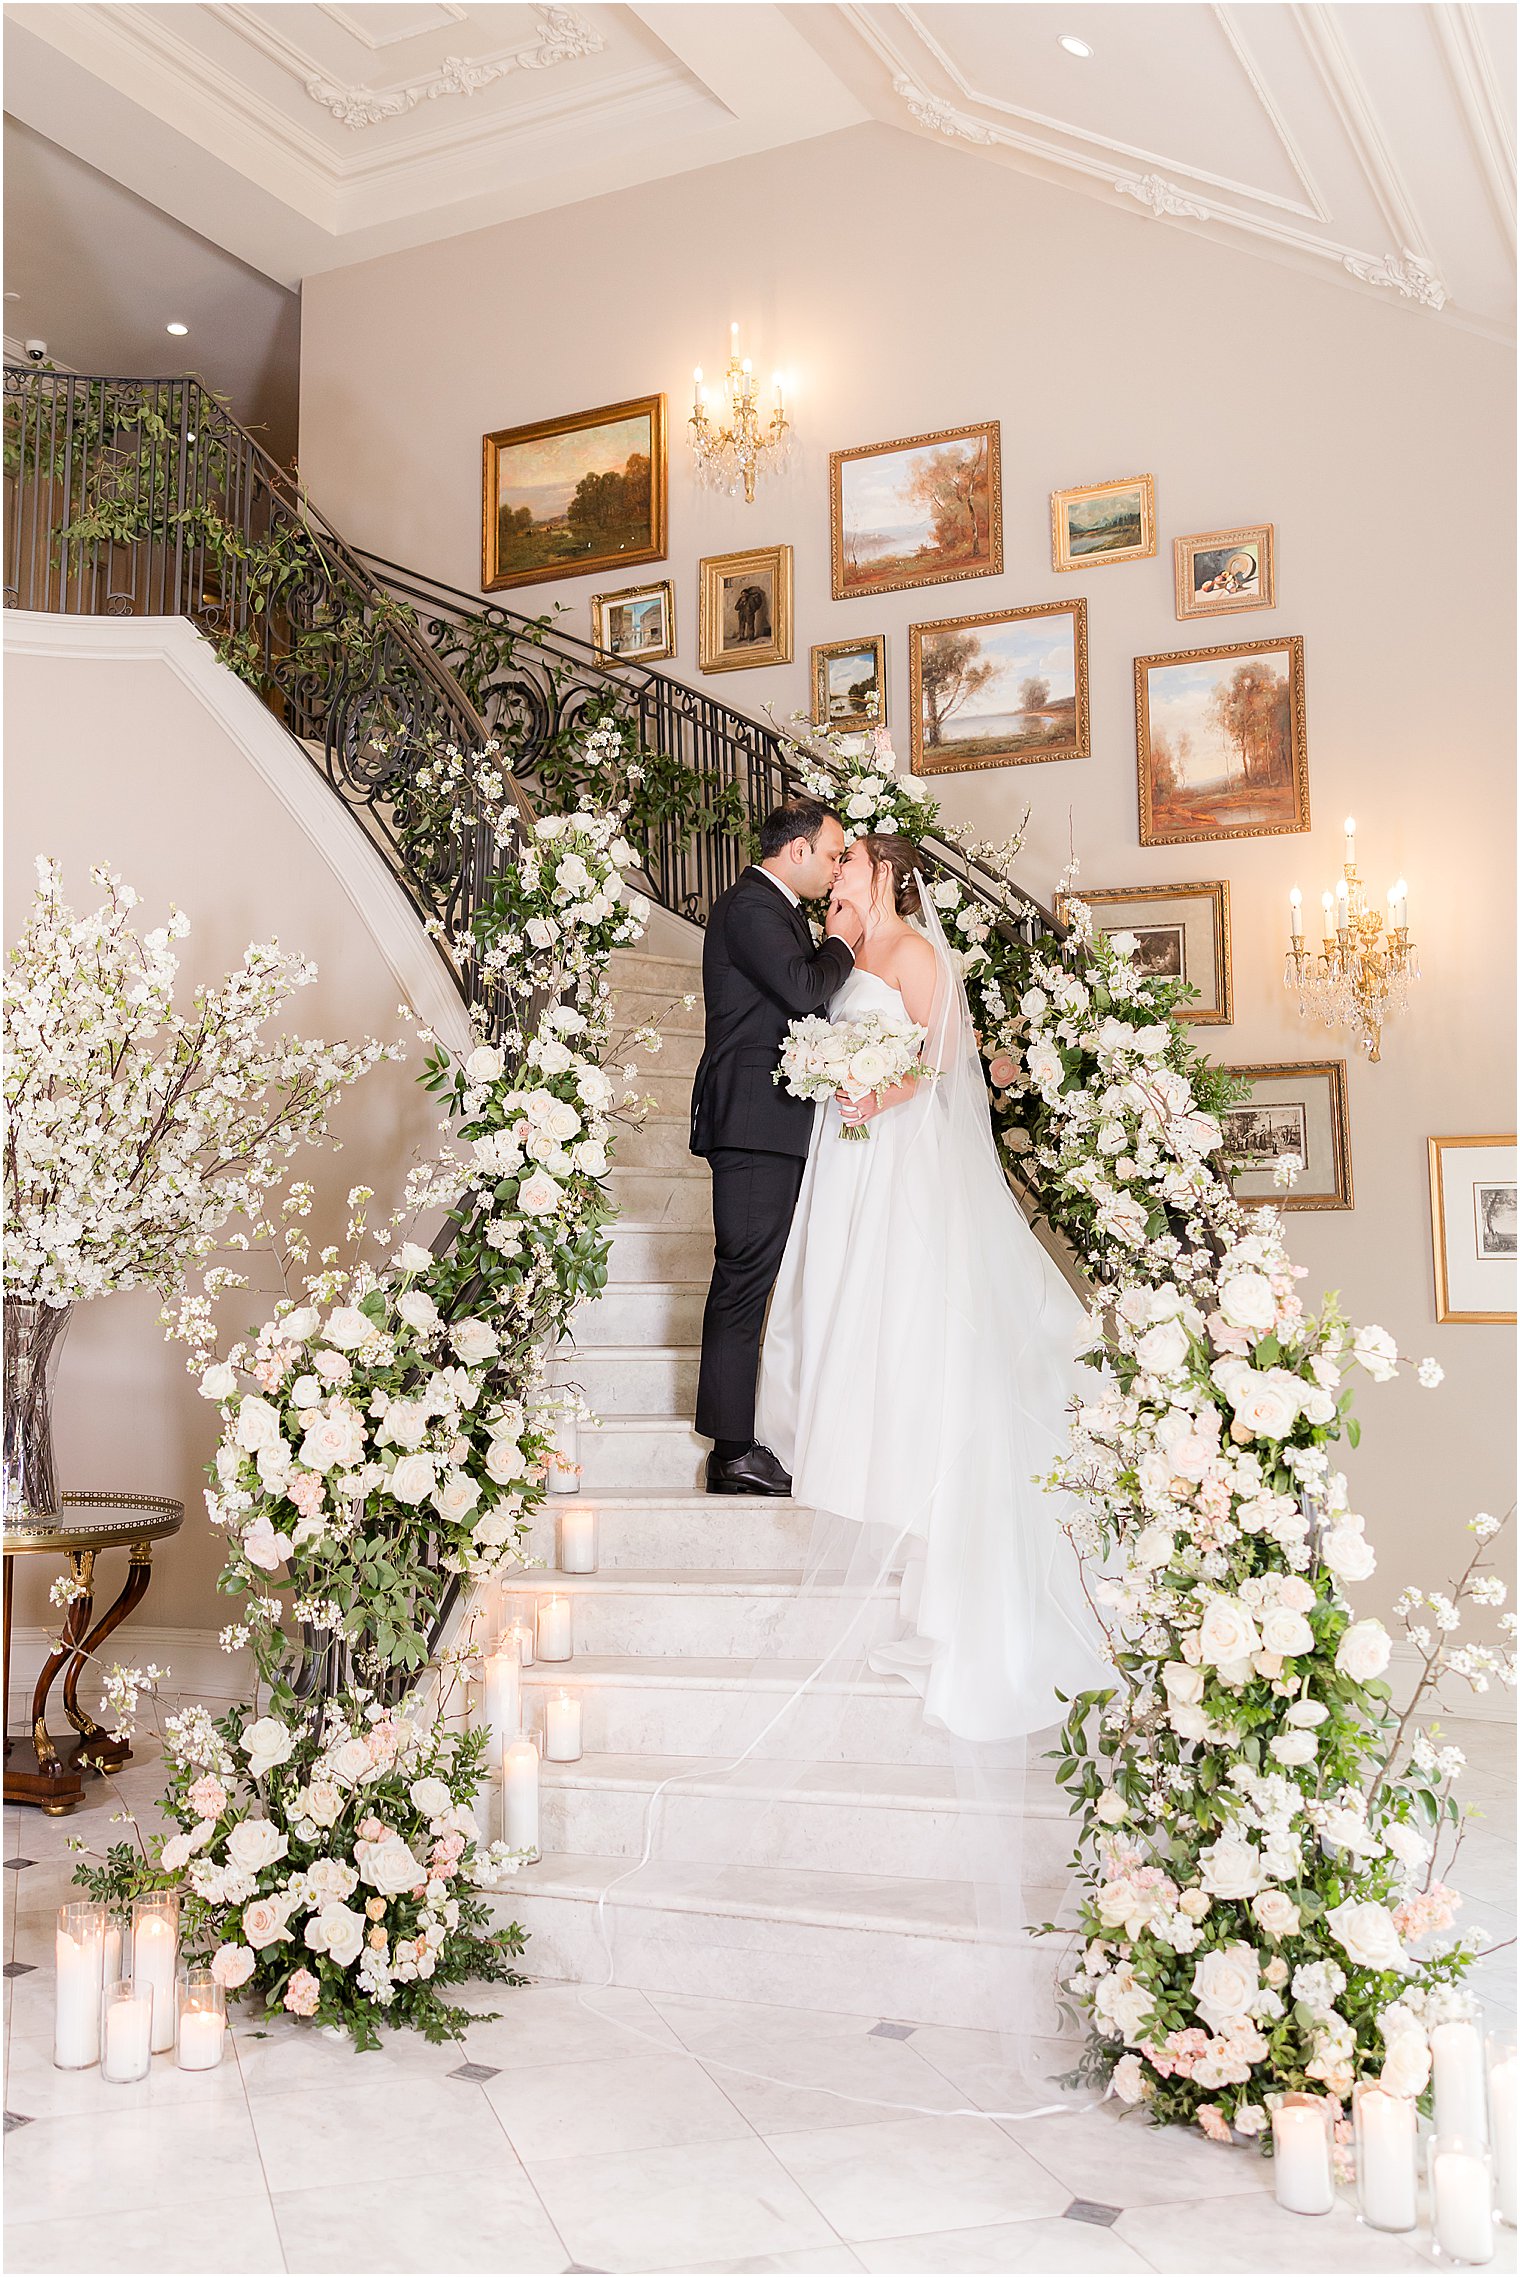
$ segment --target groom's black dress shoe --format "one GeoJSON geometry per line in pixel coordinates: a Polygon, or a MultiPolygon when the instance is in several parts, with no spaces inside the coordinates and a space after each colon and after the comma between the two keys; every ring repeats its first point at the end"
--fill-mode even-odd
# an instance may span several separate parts
{"type": "Polygon", "coordinates": [[[791,1498],[793,1482],[771,1450],[757,1443],[740,1456],[723,1461],[714,1453],[708,1456],[705,1490],[711,1494],[756,1495],[791,1498]]]}

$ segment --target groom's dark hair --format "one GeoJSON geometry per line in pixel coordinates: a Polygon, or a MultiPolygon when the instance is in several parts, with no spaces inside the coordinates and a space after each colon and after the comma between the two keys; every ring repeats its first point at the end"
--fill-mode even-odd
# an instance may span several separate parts
{"type": "Polygon", "coordinates": [[[794,840],[801,838],[815,846],[819,831],[825,819],[844,820],[837,810],[815,796],[796,796],[772,811],[762,823],[759,834],[762,859],[771,859],[794,840]]]}

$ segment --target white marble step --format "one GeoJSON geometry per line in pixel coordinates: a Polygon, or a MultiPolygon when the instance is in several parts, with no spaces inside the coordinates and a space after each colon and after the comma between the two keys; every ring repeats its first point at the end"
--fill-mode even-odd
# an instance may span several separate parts
{"type": "Polygon", "coordinates": [[[623,1030],[655,1023],[666,1038],[678,1035],[701,1036],[704,1026],[700,973],[677,979],[671,986],[623,985],[614,975],[613,996],[614,1007],[613,1030],[615,1035],[623,1030]],[[697,1002],[688,1008],[680,999],[688,994],[696,994],[697,1002]]]}
{"type": "Polygon", "coordinates": [[[974,1782],[951,1766],[764,1763],[637,1755],[586,1755],[576,1762],[543,1765],[543,1841],[545,1850],[638,1858],[653,1833],[660,1858],[720,1865],[747,1859],[759,1864],[932,1880],[969,1880],[994,1876],[1020,1840],[1025,1881],[1058,1882],[1073,1849],[1074,1833],[1067,1805],[1048,1775],[1010,1783],[974,1782]]]}
{"type": "Polygon", "coordinates": [[[704,1162],[689,1156],[690,1170],[680,1165],[655,1170],[614,1167],[607,1180],[611,1197],[622,1217],[639,1224],[698,1231],[712,1229],[711,1179],[704,1162]]]}
{"type": "Polygon", "coordinates": [[[924,1727],[921,1701],[904,1680],[864,1668],[820,1680],[814,1659],[769,1660],[683,1655],[598,1656],[578,1653],[564,1663],[536,1663],[524,1673],[525,1708],[539,1718],[545,1693],[572,1688],[583,1702],[583,1745],[594,1752],[748,1756],[763,1761],[800,1757],[842,1762],[948,1763],[954,1752],[945,1734],[924,1727]]]}
{"type": "Polygon", "coordinates": [[[609,977],[615,989],[633,987],[701,995],[701,945],[699,940],[691,960],[675,958],[643,949],[620,949],[614,952],[610,961],[609,977]]]}
{"type": "Polygon", "coordinates": [[[641,1126],[620,1128],[616,1136],[615,1157],[619,1169],[625,1171],[659,1171],[668,1175],[702,1169],[702,1163],[690,1153],[690,1122],[684,1111],[680,1116],[651,1115],[641,1126]]]}
{"type": "Polygon", "coordinates": [[[805,1504],[769,1497],[604,1495],[585,1492],[581,1496],[552,1498],[534,1515],[529,1534],[529,1551],[554,1565],[557,1515],[563,1508],[595,1506],[598,1526],[599,1569],[749,1568],[801,1570],[807,1556],[816,1514],[805,1504]]]}
{"type": "MultiPolygon", "coordinates": [[[[702,1053],[704,1038],[699,1030],[686,1031],[663,1033],[661,1042],[655,1053],[642,1046],[630,1045],[628,1050],[614,1049],[608,1052],[605,1065],[619,1078],[619,1097],[622,1092],[621,1069],[624,1064],[634,1064],[637,1073],[628,1086],[642,1097],[649,1093],[653,1079],[663,1075],[684,1086],[688,1101],[693,1076],[702,1053]]],[[[613,1034],[615,1044],[623,1035],[626,1024],[614,1023],[613,1034]]]]}
{"type": "Polygon", "coordinates": [[[597,1298],[579,1307],[571,1322],[571,1337],[605,1346],[680,1343],[699,1344],[708,1281],[704,1279],[652,1281],[637,1285],[611,1285],[597,1298]]]}
{"type": "Polygon", "coordinates": [[[700,1355],[700,1345],[628,1347],[574,1342],[572,1348],[553,1363],[552,1380],[578,1385],[594,1413],[601,1416],[629,1413],[689,1418],[693,1412],[700,1355]]]}
{"type": "Polygon", "coordinates": [[[713,1241],[710,1227],[704,1230],[622,1220],[612,1227],[608,1265],[609,1284],[620,1287],[640,1283],[680,1281],[706,1283],[712,1271],[713,1241]]]}
{"type": "MultiPolygon", "coordinates": [[[[1028,1945],[1024,1932],[983,1919],[974,1888],[964,1883],[744,1866],[717,1866],[659,1861],[609,1889],[628,1861],[558,1853],[523,1871],[494,1906],[501,1919],[516,1919],[529,1933],[526,1965],[538,1976],[596,1984],[609,1979],[641,1989],[780,2003],[921,2023],[984,2026],[1003,1944],[1028,1945]]],[[[1024,1900],[1031,1919],[1045,1917],[1055,1893],[1030,1888],[1024,1900]]]]}
{"type": "Polygon", "coordinates": [[[528,1573],[513,1594],[554,1595],[569,1598],[575,1655],[604,1659],[730,1659],[764,1669],[773,1661],[811,1660],[827,1652],[847,1627],[854,1658],[897,1635],[901,1627],[896,1591],[891,1586],[846,1592],[838,1583],[819,1582],[802,1592],[796,1569],[700,1568],[685,1566],[668,1569],[614,1568],[592,1574],[528,1573]]]}
{"type": "MultiPolygon", "coordinates": [[[[639,1068],[636,1087],[641,1098],[649,1098],[655,1102],[653,1112],[676,1119],[687,1119],[690,1113],[694,1070],[670,1064],[663,1050],[657,1058],[650,1060],[637,1059],[639,1068]]],[[[695,1167],[706,1176],[706,1165],[693,1158],[695,1167]]]]}
{"type": "Polygon", "coordinates": [[[667,1414],[629,1414],[600,1416],[595,1423],[581,1425],[579,1441],[584,1490],[587,1494],[640,1489],[651,1492],[689,1494],[702,1486],[710,1443],[697,1435],[688,1420],[667,1414]]]}

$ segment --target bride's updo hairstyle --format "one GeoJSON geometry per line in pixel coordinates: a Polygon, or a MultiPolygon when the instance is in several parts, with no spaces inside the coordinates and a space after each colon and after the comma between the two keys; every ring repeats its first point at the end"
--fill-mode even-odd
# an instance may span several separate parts
{"type": "Polygon", "coordinates": [[[911,840],[899,834],[882,834],[868,833],[863,840],[871,864],[874,888],[884,870],[890,873],[896,913],[906,919],[920,913],[921,903],[915,875],[920,859],[918,850],[911,840]]]}

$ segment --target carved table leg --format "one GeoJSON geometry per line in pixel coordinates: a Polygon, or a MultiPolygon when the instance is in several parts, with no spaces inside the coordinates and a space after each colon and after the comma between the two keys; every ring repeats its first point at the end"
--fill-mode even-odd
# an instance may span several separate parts
{"type": "MultiPolygon", "coordinates": [[[[18,1743],[8,1754],[4,1776],[5,1799],[40,1805],[46,1815],[62,1815],[72,1810],[83,1796],[83,1778],[78,1767],[64,1764],[45,1726],[48,1696],[59,1670],[75,1659],[90,1620],[94,1552],[70,1553],[70,1569],[84,1592],[69,1605],[60,1645],[48,1657],[39,1673],[31,1704],[31,1743],[18,1743]]],[[[5,1560],[9,1583],[12,1559],[5,1560]]]]}
{"type": "Polygon", "coordinates": [[[150,1581],[152,1542],[137,1542],[131,1546],[126,1578],[121,1593],[100,1620],[81,1640],[75,1657],[64,1678],[62,1698],[65,1712],[80,1737],[72,1751],[73,1759],[80,1769],[112,1770],[132,1757],[127,1740],[114,1738],[78,1704],[78,1686],[89,1659],[144,1598],[150,1581]]]}

